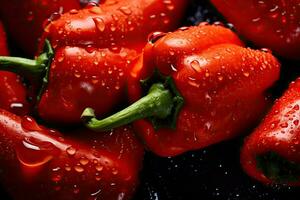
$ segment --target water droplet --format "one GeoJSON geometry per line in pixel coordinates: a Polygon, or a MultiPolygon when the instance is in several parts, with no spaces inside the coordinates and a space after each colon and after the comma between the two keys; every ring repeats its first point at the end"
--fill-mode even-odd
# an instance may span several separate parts
{"type": "Polygon", "coordinates": [[[75,71],[74,75],[76,78],[80,78],[81,76],[81,74],[77,71],[75,71]]]}
{"type": "Polygon", "coordinates": [[[100,181],[102,178],[99,173],[96,173],[95,178],[96,181],[100,181]]]}
{"type": "Polygon", "coordinates": [[[261,52],[262,50],[263,52],[272,54],[272,51],[270,49],[266,48],[261,48],[261,52]]]}
{"type": "Polygon", "coordinates": [[[174,65],[172,63],[171,66],[172,71],[177,72],[178,71],[174,65]]]}
{"type": "Polygon", "coordinates": [[[79,173],[80,173],[84,172],[84,168],[80,165],[78,164],[74,166],[74,170],[79,173]]]}
{"type": "Polygon", "coordinates": [[[193,70],[199,73],[201,72],[200,64],[198,60],[193,60],[190,64],[193,70]]]}
{"type": "Polygon", "coordinates": [[[130,8],[126,6],[123,6],[118,9],[126,15],[130,15],[132,12],[130,8]]]}
{"type": "Polygon", "coordinates": [[[71,146],[67,148],[66,151],[68,155],[73,156],[75,155],[77,150],[73,147],[71,146]]]}
{"type": "Polygon", "coordinates": [[[34,119],[28,116],[24,116],[22,119],[21,124],[22,128],[26,131],[38,131],[42,130],[39,126],[35,121],[34,119]]]}
{"type": "Polygon", "coordinates": [[[249,77],[250,73],[249,75],[249,72],[245,72],[242,74],[246,77],[249,77]]]}
{"type": "Polygon", "coordinates": [[[20,163],[24,166],[32,168],[35,167],[39,167],[47,163],[51,160],[53,159],[53,157],[59,153],[59,150],[51,143],[46,141],[42,141],[34,138],[25,138],[20,144],[15,146],[17,156],[20,163]]]}
{"type": "Polygon", "coordinates": [[[282,124],[279,125],[283,128],[287,128],[288,127],[288,123],[286,122],[282,124]]]}
{"type": "Polygon", "coordinates": [[[63,62],[63,61],[65,58],[66,57],[62,54],[60,54],[60,56],[59,54],[57,58],[58,62],[63,62]]]}
{"type": "Polygon", "coordinates": [[[171,50],[169,50],[169,54],[172,56],[176,55],[175,54],[175,52],[171,50]]]}
{"type": "Polygon", "coordinates": [[[87,47],[85,48],[88,53],[92,53],[95,52],[96,48],[91,45],[87,45],[89,46],[85,46],[87,47]]]}
{"type": "Polygon", "coordinates": [[[113,169],[112,172],[113,175],[117,175],[119,173],[117,169],[113,169]]]}
{"type": "Polygon", "coordinates": [[[93,20],[97,28],[100,32],[103,32],[104,31],[106,27],[105,23],[103,19],[99,17],[95,17],[97,18],[93,18],[93,20]]]}
{"type": "Polygon", "coordinates": [[[77,9],[73,9],[68,12],[71,14],[77,14],[78,12],[78,10],[77,9]]]}
{"type": "Polygon", "coordinates": [[[78,194],[80,191],[80,190],[77,185],[74,185],[73,188],[73,192],[74,194],[78,194]]]}
{"type": "Polygon", "coordinates": [[[154,32],[150,34],[149,34],[148,38],[148,42],[153,43],[153,44],[161,38],[166,35],[166,33],[160,32],[154,32]]]}
{"type": "Polygon", "coordinates": [[[218,21],[216,22],[214,22],[213,25],[218,26],[223,26],[224,28],[224,24],[222,22],[218,21]]]}
{"type": "Polygon", "coordinates": [[[103,170],[103,166],[99,164],[98,163],[95,167],[95,169],[99,172],[103,170]]]}
{"type": "Polygon", "coordinates": [[[89,161],[86,157],[82,157],[80,160],[80,164],[84,166],[88,164],[89,162],[89,161]]]}
{"type": "Polygon", "coordinates": [[[25,114],[26,110],[24,104],[22,103],[15,102],[10,104],[10,108],[12,111],[13,112],[21,116],[25,114]]]}
{"type": "Polygon", "coordinates": [[[51,179],[53,182],[60,182],[62,178],[63,177],[59,174],[56,173],[52,174],[51,179]]]}
{"type": "Polygon", "coordinates": [[[90,194],[90,195],[94,197],[94,196],[98,196],[101,192],[101,189],[99,189],[99,190],[95,192],[90,194]]]}
{"type": "Polygon", "coordinates": [[[71,168],[69,164],[66,164],[65,166],[65,170],[69,172],[69,170],[70,172],[72,168],[71,168]]]}
{"type": "Polygon", "coordinates": [[[190,30],[189,29],[189,27],[181,27],[177,30],[182,31],[190,30]]]}
{"type": "Polygon", "coordinates": [[[94,7],[91,7],[89,11],[94,14],[102,14],[103,12],[101,8],[97,6],[92,6],[94,7]]]}

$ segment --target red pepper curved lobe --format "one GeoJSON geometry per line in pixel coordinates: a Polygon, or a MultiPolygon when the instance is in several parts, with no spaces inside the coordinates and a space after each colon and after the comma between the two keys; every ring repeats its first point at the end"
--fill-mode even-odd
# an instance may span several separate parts
{"type": "Polygon", "coordinates": [[[113,52],[108,49],[85,48],[75,47],[64,47],[57,50],[51,66],[48,85],[42,96],[38,106],[39,115],[49,122],[63,124],[80,123],[80,116],[84,109],[88,105],[94,107],[97,111],[98,115],[103,116],[108,112],[112,110],[116,105],[124,100],[128,73],[130,63],[137,56],[137,52],[133,50],[122,48],[117,52],[113,52]]]}
{"type": "Polygon", "coordinates": [[[300,133],[299,129],[300,103],[300,96],[299,92],[300,88],[300,79],[297,79],[295,82],[291,83],[289,88],[279,100],[277,100],[271,110],[256,130],[246,139],[241,152],[241,162],[244,169],[250,176],[266,184],[270,184],[281,183],[294,186],[300,186],[300,133]]]}
{"type": "Polygon", "coordinates": [[[211,0],[216,7],[226,18],[229,22],[234,24],[235,28],[245,37],[257,45],[265,48],[269,48],[280,55],[288,58],[299,59],[300,51],[300,36],[299,32],[300,28],[300,7],[299,0],[255,0],[251,1],[239,0],[211,0]]]}
{"type": "Polygon", "coordinates": [[[32,118],[27,117],[21,118],[6,111],[0,110],[0,150],[1,176],[1,182],[15,199],[22,200],[58,199],[60,200],[93,199],[97,198],[106,200],[119,199],[130,199],[138,183],[138,173],[141,168],[143,153],[143,148],[135,138],[130,127],[124,127],[113,131],[108,134],[103,134],[100,138],[85,130],[79,131],[79,136],[73,135],[72,139],[63,136],[56,131],[47,129],[38,125],[32,118]]]}

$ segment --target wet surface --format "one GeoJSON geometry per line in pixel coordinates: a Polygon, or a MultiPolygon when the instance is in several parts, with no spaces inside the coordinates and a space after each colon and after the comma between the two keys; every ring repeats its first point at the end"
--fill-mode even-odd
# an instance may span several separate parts
{"type": "MultiPolygon", "coordinates": [[[[173,158],[160,158],[150,153],[146,153],[144,164],[144,168],[141,174],[141,183],[134,200],[197,200],[201,199],[218,200],[283,200],[288,199],[290,200],[299,199],[300,193],[300,189],[280,186],[265,186],[250,178],[242,171],[240,164],[239,154],[243,139],[242,137],[234,140],[215,145],[205,149],[189,153],[173,158]]],[[[212,6],[208,2],[208,0],[194,0],[188,11],[187,16],[183,23],[185,25],[196,24],[203,21],[213,22],[218,21],[224,21],[216,12],[212,6]]],[[[275,87],[270,90],[274,98],[280,96],[282,92],[287,86],[289,82],[295,79],[300,73],[299,63],[283,60],[283,65],[288,67],[283,68],[281,78],[275,87]]],[[[9,196],[5,195],[5,191],[0,187],[1,200],[9,200],[9,196]]]]}

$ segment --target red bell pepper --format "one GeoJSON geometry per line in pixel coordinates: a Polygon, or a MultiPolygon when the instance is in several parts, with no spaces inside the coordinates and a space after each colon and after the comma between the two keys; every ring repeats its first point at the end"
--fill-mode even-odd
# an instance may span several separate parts
{"type": "MultiPolygon", "coordinates": [[[[0,107],[4,109],[8,110],[17,114],[22,115],[28,114],[29,110],[29,108],[28,104],[26,100],[26,94],[25,87],[17,76],[17,75],[10,72],[0,72],[0,107]]],[[[0,21],[0,55],[1,55],[5,56],[9,54],[7,46],[6,35],[2,24],[0,21]]]]}
{"type": "Polygon", "coordinates": [[[253,42],[258,46],[270,48],[275,52],[282,56],[295,59],[299,59],[300,51],[300,5],[299,0],[254,0],[250,1],[244,0],[210,0],[229,22],[233,24],[238,31],[249,40],[253,42]]]}
{"type": "Polygon", "coordinates": [[[30,79],[40,81],[44,77],[44,83],[41,89],[40,84],[32,83],[37,86],[40,91],[38,106],[39,114],[43,119],[53,123],[64,123],[68,124],[79,123],[81,114],[86,107],[91,106],[95,108],[97,114],[103,116],[122,100],[124,95],[128,71],[128,67],[131,61],[135,59],[137,55],[136,51],[124,48],[123,46],[133,46],[140,50],[141,46],[144,46],[146,42],[142,41],[150,32],[159,29],[169,30],[175,27],[178,22],[178,18],[183,11],[184,0],[176,1],[176,3],[172,1],[144,0],[135,1],[131,0],[124,1],[113,1],[117,4],[112,4],[112,1],[107,1],[103,4],[99,6],[90,6],[85,9],[78,11],[73,10],[65,14],[58,20],[50,24],[45,35],[50,39],[56,48],[54,59],[52,60],[53,53],[51,48],[48,43],[48,52],[43,53],[35,60],[31,60],[16,58],[0,57],[0,69],[16,71],[30,79]],[[112,15],[115,23],[116,29],[111,28],[112,25],[110,20],[112,15]],[[103,31],[99,30],[100,22],[104,27],[103,31]],[[12,64],[15,67],[5,67],[12,64]],[[163,19],[169,19],[167,23],[163,19]],[[114,37],[120,42],[114,41],[114,37]],[[101,21],[102,18],[108,21],[101,21]]]}
{"type": "Polygon", "coordinates": [[[46,20],[52,15],[53,20],[59,16],[63,12],[73,9],[80,9],[80,0],[38,0],[1,0],[0,5],[0,16],[4,23],[7,27],[10,34],[14,41],[28,54],[32,56],[36,52],[38,43],[38,38],[42,35],[43,31],[43,24],[45,20],[46,20]]]}
{"type": "Polygon", "coordinates": [[[266,91],[278,78],[280,69],[279,63],[270,53],[244,48],[236,35],[230,30],[220,26],[206,25],[201,25],[196,27],[182,28],[174,33],[170,33],[160,39],[156,37],[150,37],[150,41],[146,47],[141,58],[133,68],[130,74],[128,91],[132,105],[124,110],[108,118],[98,121],[95,117],[92,109],[86,109],[82,116],[88,128],[98,131],[105,130],[135,121],[134,126],[135,130],[144,141],[150,150],[161,156],[174,156],[187,151],[201,148],[234,137],[257,121],[267,108],[266,91]]]}
{"type": "Polygon", "coordinates": [[[143,156],[143,148],[133,135],[130,127],[125,127],[112,131],[108,134],[104,134],[93,137],[89,131],[84,130],[79,132],[83,137],[77,137],[73,135],[72,139],[62,136],[59,132],[47,129],[38,125],[32,118],[28,117],[21,118],[6,111],[0,109],[0,167],[1,171],[0,178],[1,182],[12,196],[15,200],[39,200],[43,199],[56,200],[66,200],[99,199],[107,200],[130,199],[135,191],[138,181],[138,175],[141,168],[143,156]]]}
{"type": "Polygon", "coordinates": [[[298,78],[295,82],[291,83],[290,87],[280,99],[276,101],[276,103],[257,129],[245,141],[241,154],[241,162],[244,169],[250,176],[266,184],[272,184],[279,183],[293,186],[300,186],[300,125],[299,127],[300,105],[300,79],[298,78]]]}
{"type": "Polygon", "coordinates": [[[109,47],[118,49],[120,46],[138,49],[139,50],[145,46],[148,34],[154,31],[170,31],[175,29],[179,24],[181,18],[183,17],[188,1],[184,0],[108,0],[99,6],[90,7],[78,11],[70,12],[64,15],[59,19],[50,24],[45,30],[44,38],[47,37],[50,41],[54,48],[61,46],[89,46],[100,47],[104,48],[109,47]]]}

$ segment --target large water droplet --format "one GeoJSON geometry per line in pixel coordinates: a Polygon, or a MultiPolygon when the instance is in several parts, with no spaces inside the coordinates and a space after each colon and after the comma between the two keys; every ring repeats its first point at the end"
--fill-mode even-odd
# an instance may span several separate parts
{"type": "Polygon", "coordinates": [[[106,26],[106,25],[103,19],[99,17],[95,17],[94,19],[93,17],[93,20],[95,24],[97,29],[101,32],[103,32],[105,30],[106,26]]]}
{"type": "Polygon", "coordinates": [[[22,119],[21,124],[22,128],[26,131],[38,131],[42,130],[39,126],[35,121],[34,119],[28,116],[24,116],[22,119]]]}
{"type": "Polygon", "coordinates": [[[29,167],[31,168],[43,166],[46,163],[53,159],[53,157],[59,153],[59,151],[52,143],[45,141],[41,141],[37,139],[33,138],[25,138],[20,144],[16,145],[16,152],[18,159],[23,166],[29,167]]]}

